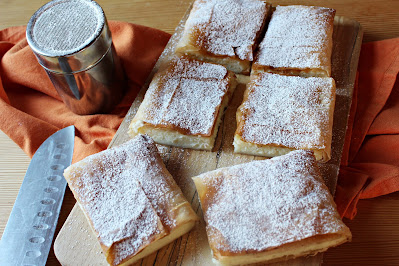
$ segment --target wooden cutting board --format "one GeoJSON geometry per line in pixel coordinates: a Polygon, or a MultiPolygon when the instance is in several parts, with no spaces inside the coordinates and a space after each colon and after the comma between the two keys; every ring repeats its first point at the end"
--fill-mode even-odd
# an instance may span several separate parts
{"type": "MultiPolygon", "coordinates": [[[[211,252],[207,240],[204,221],[194,184],[190,177],[219,168],[264,158],[244,155],[234,154],[232,145],[234,132],[236,127],[235,114],[237,108],[241,103],[245,85],[240,83],[235,92],[231,103],[227,109],[216,140],[214,150],[210,152],[168,147],[161,145],[157,145],[167,167],[193,208],[202,219],[192,231],[156,252],[138,262],[137,265],[212,265],[211,252]]],[[[352,96],[363,33],[362,29],[359,23],[351,19],[343,17],[336,17],[334,23],[334,43],[332,59],[332,75],[336,82],[336,105],[334,116],[332,151],[332,159],[327,163],[319,164],[327,185],[334,194],[346,131],[348,116],[352,100],[352,96]]],[[[76,203],[73,209],[54,242],[54,251],[57,258],[62,265],[108,265],[97,240],[90,228],[83,213],[76,203]]],[[[117,146],[128,140],[127,129],[142,100],[153,75],[162,63],[166,62],[173,53],[174,46],[179,38],[188,13],[186,13],[153,70],[122,123],[109,147],[117,146]]],[[[287,261],[282,265],[319,265],[322,261],[322,253],[315,256],[305,257],[287,261]]],[[[242,78],[243,83],[246,79],[242,78]]]]}

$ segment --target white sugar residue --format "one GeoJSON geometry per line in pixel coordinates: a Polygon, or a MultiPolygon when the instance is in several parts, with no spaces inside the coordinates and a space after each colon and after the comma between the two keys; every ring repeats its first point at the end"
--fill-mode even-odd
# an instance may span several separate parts
{"type": "Polygon", "coordinates": [[[265,145],[271,144],[294,148],[324,149],[326,144],[325,141],[328,133],[330,121],[329,114],[330,107],[335,97],[332,78],[323,78],[313,77],[307,78],[281,75],[266,73],[261,73],[253,78],[249,86],[250,92],[248,98],[240,108],[242,112],[246,114],[244,125],[242,131],[242,136],[245,141],[265,145]]]}
{"type": "Polygon", "coordinates": [[[168,76],[171,77],[178,76],[182,78],[193,79],[216,79],[220,80],[225,78],[227,74],[227,70],[224,66],[215,64],[207,63],[182,57],[183,58],[175,58],[171,66],[171,71],[168,76]]]}
{"type": "Polygon", "coordinates": [[[209,239],[216,242],[216,248],[223,251],[239,252],[252,251],[262,251],[288,243],[301,240],[312,236],[337,233],[347,229],[340,219],[332,199],[319,174],[315,169],[315,159],[310,151],[298,150],[285,155],[268,160],[257,161],[218,170],[200,176],[203,180],[208,189],[215,189],[215,195],[206,195],[208,204],[205,213],[205,219],[207,223],[207,231],[209,239]],[[212,238],[217,236],[217,240],[212,238]]]}
{"type": "Polygon", "coordinates": [[[113,242],[119,241],[135,234],[135,230],[130,230],[132,226],[132,221],[144,224],[143,230],[150,234],[158,232],[157,223],[158,218],[151,205],[132,173],[126,170],[125,159],[126,161],[126,153],[122,150],[112,149],[105,152],[88,157],[84,162],[83,167],[71,173],[71,178],[75,179],[71,186],[79,196],[81,205],[92,221],[94,229],[99,233],[99,237],[102,243],[106,246],[111,246],[113,242]],[[131,202],[135,202],[134,206],[131,202]]]}
{"type": "Polygon", "coordinates": [[[32,38],[41,51],[47,54],[65,55],[76,52],[83,48],[95,39],[100,33],[105,22],[101,8],[88,1],[61,1],[51,4],[38,15],[32,30],[32,38]]]}
{"type": "Polygon", "coordinates": [[[278,67],[300,68],[304,69],[321,67],[327,65],[325,51],[329,46],[332,36],[332,23],[335,12],[333,9],[309,6],[277,6],[276,10],[273,14],[263,41],[261,43],[256,63],[267,66],[278,67]]]}
{"type": "Polygon", "coordinates": [[[104,245],[109,247],[117,242],[115,249],[115,259],[116,263],[120,262],[125,258],[134,254],[150,240],[162,236],[166,233],[163,225],[173,229],[174,221],[164,211],[168,209],[167,202],[184,197],[180,194],[172,190],[173,181],[170,176],[165,176],[159,163],[160,159],[153,141],[147,137],[141,135],[120,146],[90,156],[73,166],[70,176],[71,180],[69,184],[80,200],[80,204],[91,220],[95,231],[99,232],[98,236],[104,245]]]}
{"type": "Polygon", "coordinates": [[[163,225],[170,231],[176,227],[176,221],[174,215],[168,211],[187,201],[180,190],[175,183],[173,178],[161,163],[161,159],[156,146],[152,139],[141,136],[141,138],[147,138],[147,142],[142,142],[141,147],[133,146],[128,146],[126,147],[129,159],[127,162],[127,166],[131,171],[135,171],[134,176],[139,182],[144,192],[161,219],[163,225]]]}
{"type": "Polygon", "coordinates": [[[211,135],[220,106],[223,99],[228,91],[230,79],[224,66],[185,59],[177,59],[165,72],[157,73],[162,77],[156,82],[151,84],[145,97],[150,97],[155,106],[147,111],[145,122],[157,125],[171,125],[183,130],[186,134],[195,135],[203,135],[207,136],[211,135]]]}
{"type": "Polygon", "coordinates": [[[242,60],[253,61],[253,51],[257,35],[263,25],[267,12],[267,7],[265,1],[253,0],[197,0],[186,23],[186,34],[195,32],[198,36],[196,45],[200,48],[205,50],[213,54],[223,56],[237,57],[242,60]]]}
{"type": "Polygon", "coordinates": [[[217,82],[199,81],[192,79],[181,79],[179,85],[181,89],[175,91],[174,98],[169,103],[167,110],[164,114],[163,120],[175,123],[175,125],[188,130],[192,133],[200,133],[205,134],[212,131],[215,119],[218,109],[216,108],[220,105],[222,97],[223,97],[226,91],[219,88],[227,88],[227,86],[221,86],[223,82],[217,82]]]}

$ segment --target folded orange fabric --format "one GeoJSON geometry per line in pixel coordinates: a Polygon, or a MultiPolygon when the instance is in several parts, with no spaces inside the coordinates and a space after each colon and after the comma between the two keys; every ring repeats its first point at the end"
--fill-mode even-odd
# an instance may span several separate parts
{"type": "MultiPolygon", "coordinates": [[[[127,23],[110,21],[110,25],[116,50],[121,60],[129,80],[128,92],[121,103],[109,114],[80,116],[73,113],[64,105],[44,71],[37,62],[25,39],[25,27],[14,27],[0,31],[0,129],[18,144],[30,157],[45,139],[58,130],[70,125],[75,125],[76,130],[74,162],[94,153],[101,151],[107,147],[141,87],[171,35],[158,30],[127,23]]],[[[356,85],[340,173],[335,198],[341,215],[352,218],[356,215],[356,205],[359,199],[374,197],[399,190],[399,115],[399,84],[396,80],[399,67],[399,39],[395,39],[363,44],[358,71],[358,81],[356,85]]]]}
{"type": "Polygon", "coordinates": [[[162,31],[142,26],[121,22],[110,21],[109,25],[111,30],[114,44],[116,51],[121,60],[128,78],[128,90],[122,102],[109,114],[104,114],[80,116],[69,111],[58,95],[46,73],[38,63],[25,38],[25,27],[13,27],[0,31],[0,56],[1,60],[0,69],[0,129],[12,139],[31,157],[45,139],[60,129],[70,125],[76,125],[75,149],[73,161],[75,162],[89,155],[106,149],[140,89],[169,39],[170,35],[162,31]]]}
{"type": "Polygon", "coordinates": [[[394,192],[399,190],[399,81],[397,77],[399,70],[399,38],[363,44],[358,69],[358,78],[355,89],[342,161],[335,198],[340,214],[351,219],[355,217],[357,211],[356,206],[359,199],[371,198],[394,192]]]}

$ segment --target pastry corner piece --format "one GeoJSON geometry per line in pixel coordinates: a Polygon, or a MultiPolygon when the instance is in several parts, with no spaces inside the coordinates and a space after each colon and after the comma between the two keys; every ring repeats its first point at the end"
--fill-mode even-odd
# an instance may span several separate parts
{"type": "Polygon", "coordinates": [[[285,154],[293,150],[299,149],[312,150],[318,160],[325,162],[331,158],[331,148],[334,110],[335,104],[335,82],[333,78],[287,76],[263,72],[251,75],[251,79],[244,94],[243,101],[236,113],[237,127],[233,143],[235,152],[259,156],[273,157],[285,154]]]}
{"type": "Polygon", "coordinates": [[[198,218],[163,163],[161,158],[153,141],[147,136],[140,135],[135,138],[121,145],[90,156],[72,165],[65,170],[64,175],[80,207],[88,220],[93,232],[98,239],[106,257],[107,262],[111,265],[128,265],[154,252],[189,231],[195,224],[198,218]]]}
{"type": "Polygon", "coordinates": [[[237,85],[234,73],[228,70],[223,66],[211,63],[202,62],[184,57],[179,57],[174,59],[156,73],[135,116],[130,124],[128,133],[132,138],[138,134],[148,134],[156,143],[184,148],[207,150],[212,150],[220,123],[225,109],[237,85]]]}
{"type": "Polygon", "coordinates": [[[285,155],[267,160],[255,161],[248,163],[215,170],[193,178],[196,186],[204,215],[208,239],[215,262],[224,265],[236,265],[256,263],[270,263],[318,253],[351,240],[351,233],[349,229],[342,221],[337,211],[333,198],[324,183],[317,168],[316,161],[311,151],[299,150],[285,155]]]}
{"type": "Polygon", "coordinates": [[[182,36],[175,49],[177,54],[186,55],[204,61],[212,62],[224,65],[230,70],[236,73],[248,74],[253,60],[253,53],[257,46],[259,39],[262,35],[267,21],[271,13],[271,5],[265,1],[259,0],[196,0],[186,22],[182,36]]]}
{"type": "Polygon", "coordinates": [[[275,11],[272,16],[265,36],[261,43],[253,65],[252,72],[256,72],[263,71],[287,75],[314,76],[327,77],[331,76],[331,58],[333,42],[333,24],[335,13],[335,9],[312,6],[308,6],[294,5],[292,6],[277,6],[275,11]]]}

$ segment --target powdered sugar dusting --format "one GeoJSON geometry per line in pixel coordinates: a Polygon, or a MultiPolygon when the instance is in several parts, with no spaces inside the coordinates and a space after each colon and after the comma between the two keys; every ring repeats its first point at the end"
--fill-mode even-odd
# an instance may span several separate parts
{"type": "Polygon", "coordinates": [[[285,155],[268,160],[256,161],[227,168],[219,169],[199,176],[207,188],[207,192],[201,200],[207,224],[207,233],[211,245],[223,254],[223,252],[231,252],[236,253],[248,251],[262,251],[285,244],[301,240],[312,236],[337,233],[348,228],[342,222],[336,210],[333,200],[315,167],[317,163],[311,151],[298,150],[285,155]]]}
{"type": "Polygon", "coordinates": [[[87,1],[71,0],[69,1],[55,1],[48,3],[39,10],[33,23],[32,29],[28,29],[28,33],[39,50],[46,55],[56,56],[72,54],[79,51],[91,43],[100,35],[105,23],[103,11],[94,1],[87,1]]]}
{"type": "Polygon", "coordinates": [[[293,148],[321,149],[325,148],[327,136],[329,130],[330,118],[329,114],[331,105],[335,98],[334,84],[332,78],[324,78],[312,77],[308,78],[289,76],[285,76],[267,73],[260,73],[260,74],[252,76],[252,80],[248,86],[247,90],[249,90],[248,98],[240,107],[244,121],[239,130],[243,139],[248,142],[265,145],[271,144],[293,148]]]}
{"type": "Polygon", "coordinates": [[[275,11],[272,16],[265,37],[261,43],[256,63],[262,65],[276,68],[280,67],[305,69],[310,68],[319,68],[327,65],[329,61],[328,54],[326,50],[329,47],[332,40],[332,24],[335,13],[335,10],[327,8],[310,6],[277,6],[275,11]]]}
{"type": "Polygon", "coordinates": [[[127,166],[130,171],[135,170],[134,176],[140,184],[146,196],[150,201],[157,214],[161,219],[163,225],[169,232],[177,226],[174,214],[169,212],[172,209],[186,202],[186,200],[172,177],[161,162],[161,158],[153,140],[147,137],[140,136],[143,141],[140,142],[140,145],[136,144],[135,146],[131,145],[124,147],[127,151],[128,157],[127,166]]]}
{"type": "Polygon", "coordinates": [[[90,156],[67,169],[69,173],[68,183],[78,198],[82,208],[91,221],[101,243],[110,249],[113,245],[115,255],[114,264],[120,263],[124,259],[135,254],[152,241],[162,237],[166,234],[175,226],[175,222],[166,211],[185,200],[180,190],[174,191],[175,184],[170,174],[164,172],[154,142],[147,137],[140,135],[134,139],[120,146],[90,156]]]}
{"type": "Polygon", "coordinates": [[[170,66],[164,71],[157,73],[149,87],[145,97],[154,105],[146,111],[144,121],[153,125],[168,126],[176,127],[176,129],[184,134],[210,136],[212,132],[223,99],[228,91],[231,78],[228,74],[226,68],[220,65],[212,64],[184,58],[180,58],[173,61],[170,66]]]}
{"type": "Polygon", "coordinates": [[[267,6],[264,1],[254,0],[197,0],[187,21],[185,27],[186,31],[185,34],[193,34],[197,36],[195,46],[212,54],[220,56],[224,56],[237,57],[242,60],[253,61],[253,51],[257,35],[261,29],[267,14],[267,6]]]}

